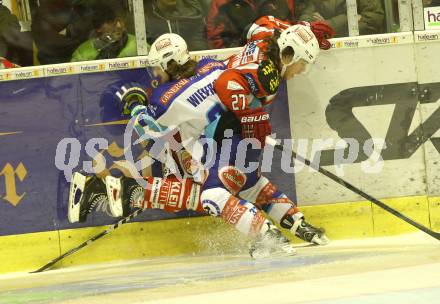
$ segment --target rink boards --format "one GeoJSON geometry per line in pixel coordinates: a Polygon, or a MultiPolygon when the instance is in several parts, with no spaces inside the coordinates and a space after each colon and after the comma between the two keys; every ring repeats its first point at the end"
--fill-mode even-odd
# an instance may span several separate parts
{"type": "MultiPolygon", "coordinates": [[[[138,259],[169,256],[219,254],[242,254],[247,252],[247,240],[219,219],[210,217],[151,221],[125,224],[102,239],[83,249],[56,265],[55,269],[69,266],[132,259],[138,259]]],[[[326,228],[329,236],[332,240],[362,238],[376,236],[385,236],[417,231],[410,226],[368,202],[352,202],[306,207],[302,209],[310,221],[326,228]]],[[[5,236],[0,237],[1,246],[0,251],[1,263],[0,273],[34,270],[93,236],[99,233],[107,227],[89,227],[83,228],[5,236]]],[[[423,224],[436,230],[440,231],[440,198],[428,198],[422,196],[383,200],[388,204],[423,224]]],[[[286,231],[285,235],[292,239],[291,235],[286,231]]],[[[295,238],[293,242],[301,242],[295,238]]]]}
{"type": "MultiPolygon", "coordinates": [[[[327,169],[336,173],[344,172],[344,178],[368,193],[384,201],[410,217],[429,227],[440,230],[440,168],[438,162],[439,140],[435,137],[440,125],[437,85],[440,81],[438,73],[439,33],[433,31],[335,39],[332,50],[324,52],[308,75],[298,77],[287,85],[290,125],[284,125],[291,133],[293,140],[305,139],[309,141],[332,138],[333,142],[322,150],[321,163],[327,169]],[[352,163],[337,167],[332,162],[336,143],[344,149],[339,140],[348,134],[361,142],[370,137],[392,139],[391,152],[382,151],[383,167],[379,173],[365,173],[362,169],[362,155],[352,163]],[[407,135],[417,133],[408,139],[395,130],[407,120],[411,121],[407,135]],[[425,88],[429,89],[429,96],[421,97],[425,88]],[[405,105],[415,105],[415,109],[405,105]]],[[[141,69],[146,63],[141,57],[115,60],[26,68],[0,72],[2,91],[0,97],[1,109],[13,110],[18,115],[11,121],[2,117],[0,124],[0,139],[2,143],[0,170],[0,245],[0,272],[24,270],[38,267],[104,229],[112,221],[102,215],[97,215],[84,224],[69,225],[66,220],[66,190],[68,186],[64,172],[52,165],[55,161],[57,144],[68,133],[79,140],[81,148],[80,164],[89,158],[84,150],[88,141],[94,137],[115,138],[101,154],[108,160],[108,169],[123,158],[121,130],[124,123],[107,102],[106,89],[113,84],[144,77],[141,69]],[[100,97],[98,101],[85,98],[91,92],[100,97]],[[30,140],[41,144],[29,146],[30,140]],[[39,106],[35,106],[34,98],[40,101],[39,106]],[[80,93],[75,83],[81,83],[80,93]]],[[[225,251],[237,249],[232,244],[245,241],[233,232],[223,235],[226,228],[219,220],[210,218],[180,218],[157,211],[149,213],[138,222],[125,225],[89,248],[77,254],[64,265],[165,255],[196,254],[208,251],[212,245],[207,239],[224,240],[225,251]]],[[[414,230],[409,226],[315,172],[304,169],[293,176],[288,174],[282,179],[286,186],[297,198],[310,222],[325,227],[332,239],[390,235],[414,230]]],[[[192,54],[198,58],[206,56],[224,58],[236,50],[200,52],[192,54]]],[[[283,129],[277,132],[278,138],[288,138],[283,129]]],[[[309,144],[306,156],[314,158],[309,144]]],[[[281,109],[279,99],[274,110],[281,109]]]]}

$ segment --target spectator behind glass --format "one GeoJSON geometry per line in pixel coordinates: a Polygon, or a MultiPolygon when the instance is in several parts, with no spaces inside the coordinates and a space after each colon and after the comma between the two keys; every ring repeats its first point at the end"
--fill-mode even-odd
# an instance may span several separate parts
{"type": "Polygon", "coordinates": [[[27,65],[32,65],[32,40],[28,32],[21,32],[21,27],[17,17],[10,12],[8,8],[0,4],[0,57],[5,57],[24,66],[27,65]]]}
{"type": "Polygon", "coordinates": [[[11,33],[20,32],[20,25],[16,16],[11,13],[8,8],[0,4],[0,57],[6,57],[10,48],[11,40],[11,33]]]}
{"type": "Polygon", "coordinates": [[[279,19],[286,21],[294,21],[294,5],[293,0],[212,0],[210,9],[208,14],[207,27],[208,42],[211,49],[216,49],[241,46],[243,45],[243,38],[246,34],[248,27],[257,19],[262,16],[271,15],[279,19]]]}
{"type": "Polygon", "coordinates": [[[294,0],[256,0],[257,5],[256,18],[257,19],[263,16],[273,16],[278,19],[285,21],[291,21],[291,22],[295,21],[294,8],[294,0]]]}
{"type": "Polygon", "coordinates": [[[127,33],[125,24],[116,14],[114,10],[103,3],[92,6],[93,16],[93,31],[90,39],[81,44],[74,52],[70,61],[82,61],[103,59],[118,58],[136,56],[137,54],[136,37],[127,33]]]}
{"type": "MultiPolygon", "coordinates": [[[[341,37],[348,36],[348,28],[346,0],[309,0],[305,5],[304,9],[301,13],[300,20],[307,21],[325,21],[334,29],[336,33],[335,37],[341,37]]],[[[384,33],[384,11],[381,2],[378,0],[358,0],[357,2],[359,26],[359,31],[361,35],[384,33]]]]}
{"type": "Polygon", "coordinates": [[[37,57],[41,64],[49,64],[69,62],[73,52],[80,44],[88,38],[89,33],[92,29],[91,16],[91,11],[79,1],[63,0],[42,0],[34,15],[31,29],[33,38],[38,49],[37,57]],[[79,3],[71,6],[71,2],[79,3]]]}
{"type": "Polygon", "coordinates": [[[183,37],[187,43],[189,51],[202,50],[207,49],[206,32],[206,26],[205,19],[202,13],[202,7],[199,0],[145,0],[144,7],[146,19],[147,42],[151,43],[164,33],[174,33],[183,37]]]}

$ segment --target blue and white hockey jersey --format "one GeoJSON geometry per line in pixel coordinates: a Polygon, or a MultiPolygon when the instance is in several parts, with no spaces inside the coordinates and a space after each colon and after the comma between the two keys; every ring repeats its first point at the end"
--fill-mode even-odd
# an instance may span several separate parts
{"type": "Polygon", "coordinates": [[[140,138],[156,137],[159,131],[161,136],[175,129],[179,131],[182,144],[189,151],[195,152],[194,143],[203,135],[211,138],[217,123],[221,115],[227,108],[222,104],[214,90],[214,82],[226,68],[223,63],[212,59],[205,59],[200,61],[197,67],[197,74],[189,78],[171,82],[161,85],[154,90],[147,106],[138,106],[131,113],[134,119],[134,127],[140,138]]]}

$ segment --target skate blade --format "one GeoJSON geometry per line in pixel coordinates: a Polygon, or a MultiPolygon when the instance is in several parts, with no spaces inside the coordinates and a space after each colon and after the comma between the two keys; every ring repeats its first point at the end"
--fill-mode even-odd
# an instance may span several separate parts
{"type": "Polygon", "coordinates": [[[79,221],[80,213],[80,202],[83,195],[86,181],[86,176],[85,176],[78,172],[74,172],[72,176],[69,191],[68,214],[68,219],[70,223],[75,223],[79,221]]]}
{"type": "Polygon", "coordinates": [[[284,251],[283,250],[270,252],[271,251],[257,252],[256,253],[254,252],[251,256],[252,258],[257,260],[264,259],[276,258],[283,257],[295,256],[297,253],[297,251],[293,249],[288,252],[284,251]]]}
{"type": "Polygon", "coordinates": [[[107,194],[108,198],[109,208],[112,216],[115,217],[121,217],[123,214],[122,200],[121,189],[121,182],[120,178],[116,178],[109,175],[109,176],[106,177],[105,181],[107,194]]]}
{"type": "Polygon", "coordinates": [[[320,236],[316,235],[312,238],[311,243],[318,245],[327,245],[330,241],[328,237],[324,235],[320,236]]]}

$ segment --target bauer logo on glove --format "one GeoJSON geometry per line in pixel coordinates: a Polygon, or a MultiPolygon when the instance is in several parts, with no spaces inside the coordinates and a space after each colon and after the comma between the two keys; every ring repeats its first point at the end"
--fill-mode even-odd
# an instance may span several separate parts
{"type": "Polygon", "coordinates": [[[243,138],[254,138],[260,141],[261,145],[264,146],[266,136],[270,135],[272,131],[270,120],[270,115],[265,111],[261,108],[253,109],[254,110],[245,111],[238,116],[239,120],[241,124],[241,134],[243,138]]]}
{"type": "Polygon", "coordinates": [[[245,116],[241,117],[241,123],[247,123],[258,122],[262,121],[269,120],[269,114],[267,113],[263,114],[261,114],[253,116],[245,116]]]}

